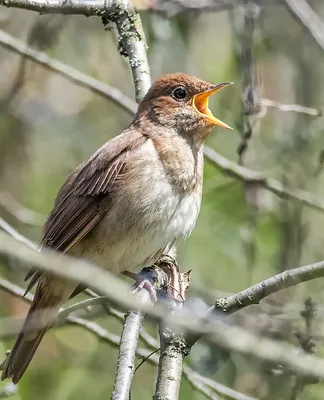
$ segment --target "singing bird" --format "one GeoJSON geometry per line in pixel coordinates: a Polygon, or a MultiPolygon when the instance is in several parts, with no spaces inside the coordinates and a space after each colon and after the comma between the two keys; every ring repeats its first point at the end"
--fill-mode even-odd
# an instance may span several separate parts
{"type": "MultiPolygon", "coordinates": [[[[203,143],[215,126],[232,129],[213,115],[208,107],[208,98],[233,82],[226,82],[215,85],[183,73],[166,74],[156,80],[140,104],[134,120],[121,134],[106,143],[74,171],[58,192],[53,208],[43,228],[41,240],[41,247],[87,259],[114,273],[122,273],[129,270],[138,271],[143,267],[153,265],[162,254],[166,253],[181,239],[187,238],[194,228],[201,205],[203,173],[203,143]]],[[[31,270],[25,278],[30,280],[26,293],[37,283],[34,299],[21,331],[13,348],[2,366],[2,380],[10,376],[14,384],[19,381],[29,364],[46,331],[53,322],[61,305],[84,289],[83,285],[69,282],[51,273],[31,270]]]]}

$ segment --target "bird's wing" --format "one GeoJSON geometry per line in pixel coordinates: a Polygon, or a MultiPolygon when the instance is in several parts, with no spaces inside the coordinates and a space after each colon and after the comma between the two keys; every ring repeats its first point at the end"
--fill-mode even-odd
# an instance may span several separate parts
{"type": "MultiPolygon", "coordinates": [[[[133,130],[128,130],[108,142],[103,146],[86,162],[76,169],[61,188],[55,201],[54,207],[43,228],[41,240],[41,247],[49,248],[56,251],[66,253],[94,228],[94,227],[109,210],[112,203],[111,192],[118,190],[117,184],[122,178],[125,171],[128,157],[132,150],[142,145],[146,139],[140,132],[133,130]]],[[[42,273],[31,269],[26,276],[25,280],[31,279],[27,288],[26,293],[36,284],[42,273]]]]}

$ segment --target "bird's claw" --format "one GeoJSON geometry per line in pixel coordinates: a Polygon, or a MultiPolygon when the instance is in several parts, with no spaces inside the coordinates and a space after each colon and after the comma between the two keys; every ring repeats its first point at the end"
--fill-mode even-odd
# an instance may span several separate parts
{"type": "Polygon", "coordinates": [[[139,277],[138,281],[135,282],[132,287],[132,290],[134,294],[139,292],[140,290],[144,289],[149,293],[152,303],[157,302],[157,293],[153,283],[148,279],[140,277],[139,275],[139,277]]]}
{"type": "Polygon", "coordinates": [[[135,282],[132,286],[132,291],[134,294],[139,292],[140,290],[144,289],[149,293],[152,303],[157,302],[157,293],[156,289],[154,285],[154,280],[150,279],[150,277],[147,277],[141,273],[137,274],[138,273],[133,273],[129,271],[124,271],[122,274],[125,276],[129,277],[135,281],[135,282]]]}

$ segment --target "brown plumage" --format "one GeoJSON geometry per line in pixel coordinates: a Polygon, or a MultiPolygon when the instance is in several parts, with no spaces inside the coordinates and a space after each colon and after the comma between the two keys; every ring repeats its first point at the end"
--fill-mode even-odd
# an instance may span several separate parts
{"type": "MultiPolygon", "coordinates": [[[[154,263],[162,253],[167,252],[180,239],[190,235],[198,215],[201,201],[203,166],[202,144],[214,126],[230,127],[213,117],[208,108],[208,96],[229,84],[212,85],[188,75],[179,73],[163,76],[155,82],[139,106],[135,119],[125,131],[105,144],[86,162],[79,166],[67,180],[58,193],[54,206],[42,231],[41,246],[78,257],[84,257],[116,274],[129,269],[136,270],[154,263]]],[[[60,307],[70,297],[83,290],[85,286],[65,281],[47,272],[43,273],[32,270],[25,278],[30,281],[26,293],[37,283],[35,297],[14,347],[3,365],[2,379],[12,377],[13,382],[17,383],[27,368],[48,327],[52,324],[60,307]]]]}

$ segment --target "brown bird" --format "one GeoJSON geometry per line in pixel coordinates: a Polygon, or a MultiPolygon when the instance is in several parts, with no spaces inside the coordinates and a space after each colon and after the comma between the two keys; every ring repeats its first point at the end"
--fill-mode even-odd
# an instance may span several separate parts
{"type": "MultiPolygon", "coordinates": [[[[213,85],[183,73],[163,75],[152,86],[140,104],[133,122],[118,136],[110,140],[74,171],[59,191],[53,208],[42,230],[41,246],[77,257],[83,257],[114,273],[121,273],[128,270],[137,271],[143,267],[153,265],[162,254],[167,253],[179,240],[188,237],[194,228],[201,204],[203,172],[203,143],[214,126],[232,129],[227,125],[214,117],[208,107],[208,97],[232,83],[230,82],[213,85]]],[[[70,298],[82,291],[85,287],[62,279],[50,273],[32,270],[25,277],[30,280],[26,293],[37,283],[35,296],[21,331],[13,348],[2,366],[2,380],[10,376],[15,384],[19,381],[29,364],[46,331],[53,322],[61,305],[70,298]]]]}

